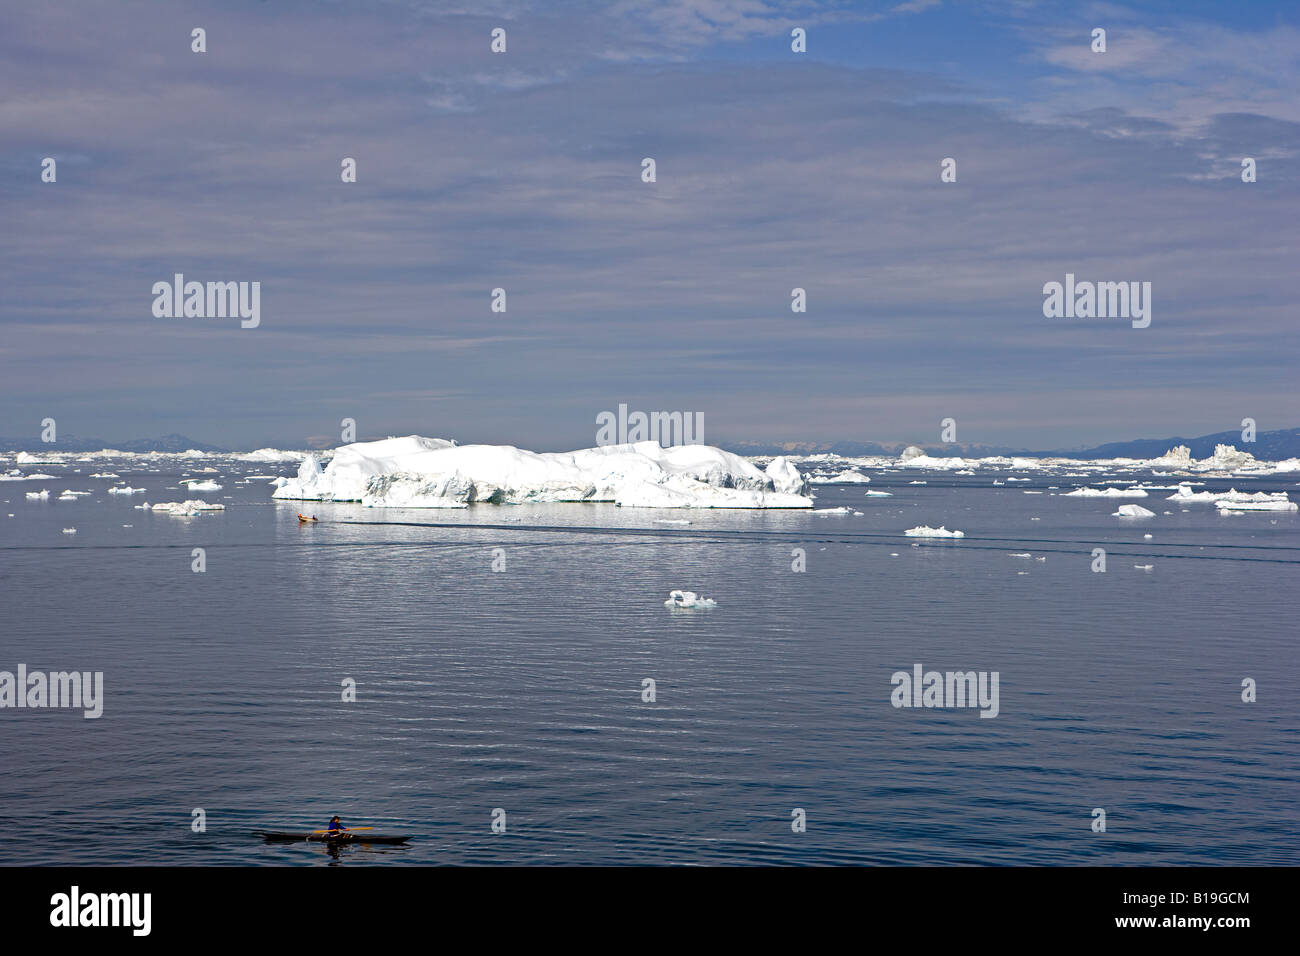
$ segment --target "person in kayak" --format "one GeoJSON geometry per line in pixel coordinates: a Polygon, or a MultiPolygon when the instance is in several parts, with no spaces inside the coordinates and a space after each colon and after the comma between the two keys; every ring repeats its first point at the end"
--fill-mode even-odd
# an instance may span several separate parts
{"type": "Polygon", "coordinates": [[[340,832],[345,829],[342,825],[339,817],[336,815],[330,820],[328,829],[331,833],[340,832]]]}

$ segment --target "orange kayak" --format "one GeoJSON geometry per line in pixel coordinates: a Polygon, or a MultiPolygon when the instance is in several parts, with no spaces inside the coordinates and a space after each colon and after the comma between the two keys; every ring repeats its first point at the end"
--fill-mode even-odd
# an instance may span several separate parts
{"type": "Polygon", "coordinates": [[[298,520],[303,523],[316,522],[318,519],[314,516],[309,517],[302,515],[300,512],[298,515],[298,520]]]}

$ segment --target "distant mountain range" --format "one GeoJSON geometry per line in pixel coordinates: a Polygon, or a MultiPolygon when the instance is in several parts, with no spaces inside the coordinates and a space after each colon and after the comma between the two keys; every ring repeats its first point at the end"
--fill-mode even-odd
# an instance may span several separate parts
{"type": "MultiPolygon", "coordinates": [[[[1211,457],[1216,444],[1233,445],[1261,460],[1277,460],[1300,457],[1300,427],[1258,433],[1254,443],[1243,442],[1240,431],[1228,431],[1192,438],[1174,437],[1113,442],[1085,449],[1058,449],[1036,450],[1019,447],[977,444],[914,443],[933,457],[986,457],[995,456],[1066,457],[1078,459],[1123,458],[1148,459],[1159,457],[1176,445],[1187,445],[1195,459],[1211,457]]],[[[0,437],[0,449],[36,453],[43,449],[70,452],[98,451],[107,448],[125,451],[177,453],[192,449],[217,454],[231,451],[178,434],[170,434],[158,438],[111,442],[100,438],[61,437],[54,445],[42,443],[38,437],[18,438],[0,437]]],[[[905,442],[884,443],[845,441],[824,443],[806,442],[783,443],[738,441],[721,443],[727,450],[744,455],[803,455],[829,453],[847,457],[870,456],[897,456],[910,444],[905,442]]],[[[303,442],[304,447],[324,448],[319,440],[303,442]]]]}
{"type": "MultiPolygon", "coordinates": [[[[974,458],[996,456],[1063,457],[1084,460],[1111,458],[1149,459],[1158,457],[1177,445],[1187,445],[1193,457],[1199,459],[1211,457],[1217,444],[1233,445],[1260,460],[1278,460],[1300,457],[1300,427],[1257,433],[1255,443],[1243,442],[1240,430],[1228,431],[1193,438],[1175,437],[1114,442],[1084,449],[1043,449],[977,444],[914,443],[932,457],[965,457],[974,458]]],[[[897,456],[910,444],[905,442],[886,443],[841,441],[828,443],[793,442],[785,443],[733,442],[722,444],[727,449],[741,455],[804,455],[827,453],[848,457],[871,456],[897,456]]]]}
{"type": "Polygon", "coordinates": [[[66,452],[86,452],[107,449],[134,452],[152,452],[180,453],[192,449],[206,452],[223,453],[230,450],[197,441],[179,434],[170,434],[157,438],[112,442],[99,438],[82,438],[74,436],[60,437],[56,443],[43,443],[39,437],[17,438],[0,437],[0,449],[12,451],[25,451],[35,454],[43,450],[66,452]]]}

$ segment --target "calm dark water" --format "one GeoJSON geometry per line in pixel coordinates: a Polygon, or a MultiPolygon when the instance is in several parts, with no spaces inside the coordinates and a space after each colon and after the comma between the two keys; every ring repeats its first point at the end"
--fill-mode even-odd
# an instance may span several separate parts
{"type": "MultiPolygon", "coordinates": [[[[0,485],[0,669],[103,670],[107,702],[99,721],[72,711],[0,710],[0,830],[24,837],[0,842],[0,864],[1157,864],[1298,864],[1300,664],[1294,629],[1300,522],[1294,513],[1220,517],[1209,504],[1178,506],[1158,491],[1140,502],[1159,516],[1139,523],[1110,517],[1119,501],[1022,494],[1082,480],[1057,478],[991,488],[989,476],[873,476],[896,497],[869,499],[858,486],[820,487],[818,508],[848,505],[863,514],[661,512],[596,505],[478,507],[464,511],[373,511],[354,506],[271,502],[266,482],[234,483],[266,466],[221,465],[223,514],[182,519],[132,509],[142,500],[181,500],[176,471],[142,474],[108,463],[146,496],[110,497],[94,465],[34,466],[60,479],[0,485]],[[982,720],[975,709],[894,709],[890,675],[920,662],[928,669],[999,671],[1000,716],[982,720]],[[349,824],[416,835],[404,849],[264,844],[251,830],[320,828],[336,812],[349,824]],[[716,597],[715,609],[673,613],[661,603],[675,587],[716,597]],[[912,542],[902,529],[943,523],[968,533],[962,542],[912,542]],[[74,503],[25,501],[38,487],[96,491],[74,503]],[[1108,573],[1091,573],[1092,547],[1108,548],[1108,573]],[[1258,703],[1241,702],[1241,680],[1258,681],[1258,703]],[[206,548],[207,572],[191,572],[191,548],[206,548]],[[1107,833],[1091,832],[1092,808],[1106,808],[1107,833]],[[791,832],[791,809],[807,810],[807,832],[791,832]],[[791,572],[794,547],[806,549],[807,573],[791,572]],[[506,810],[506,833],[491,832],[493,808],[506,810]],[[641,701],[643,678],[656,680],[657,702],[641,701]],[[357,681],[357,702],[341,701],[343,679],[357,681]],[[207,832],[191,832],[193,809],[206,811],[207,832]],[[506,571],[492,572],[493,548],[504,548],[506,571]],[[323,522],[299,527],[300,506],[323,522]]],[[[1220,484],[1295,491],[1294,482],[1237,482],[1220,484]]]]}

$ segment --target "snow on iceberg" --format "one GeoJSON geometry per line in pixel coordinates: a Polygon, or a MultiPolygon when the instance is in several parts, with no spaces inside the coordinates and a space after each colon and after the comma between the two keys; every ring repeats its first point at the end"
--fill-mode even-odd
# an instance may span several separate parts
{"type": "Polygon", "coordinates": [[[472,503],[518,504],[525,503],[602,501],[630,507],[680,508],[812,508],[805,480],[785,458],[774,459],[763,472],[746,459],[709,445],[660,446],[654,441],[604,446],[565,453],[536,453],[511,446],[459,445],[447,440],[410,436],[341,446],[323,470],[314,454],[303,459],[297,478],[288,480],[272,494],[274,498],[293,500],[358,501],[366,507],[463,507],[472,503]]]}
{"type": "Polygon", "coordinates": [[[707,608],[717,606],[717,601],[702,597],[691,591],[673,590],[664,605],[671,608],[707,608]]]}
{"type": "Polygon", "coordinates": [[[932,528],[928,526],[919,526],[905,531],[904,535],[912,537],[964,538],[964,532],[958,530],[948,531],[946,527],[932,528]]]}
{"type": "Polygon", "coordinates": [[[1139,505],[1129,504],[1119,506],[1117,512],[1112,513],[1112,516],[1142,518],[1155,516],[1153,512],[1139,505]]]}

